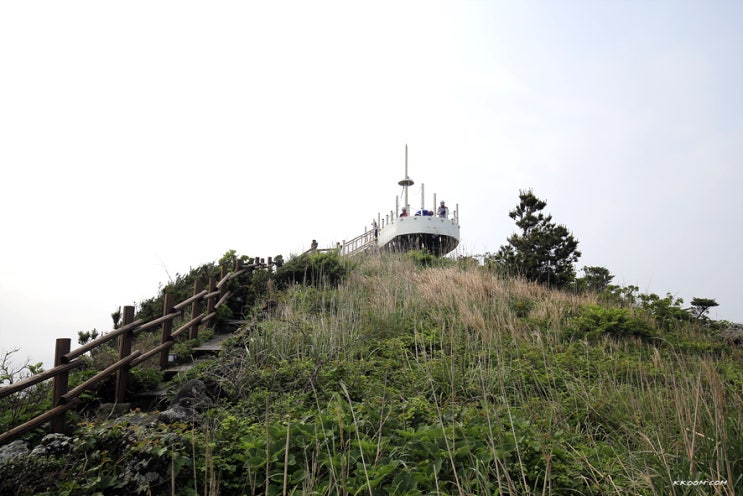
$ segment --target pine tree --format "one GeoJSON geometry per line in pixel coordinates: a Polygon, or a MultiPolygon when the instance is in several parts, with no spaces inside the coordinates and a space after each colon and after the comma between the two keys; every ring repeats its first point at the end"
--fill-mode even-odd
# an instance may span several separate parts
{"type": "Polygon", "coordinates": [[[582,269],[584,273],[584,277],[576,279],[578,290],[585,291],[601,292],[609,287],[614,277],[607,268],[598,266],[587,266],[582,269]]]}
{"type": "Polygon", "coordinates": [[[546,202],[536,197],[531,190],[521,190],[519,195],[520,203],[509,214],[521,230],[520,234],[515,233],[508,238],[508,245],[501,246],[494,259],[509,275],[520,275],[528,280],[558,288],[563,287],[575,280],[574,264],[582,254],[577,249],[578,242],[565,226],[553,223],[551,215],[545,215],[542,211],[546,206],[546,202]]]}
{"type": "Polygon", "coordinates": [[[690,312],[698,319],[705,317],[710,308],[714,307],[719,306],[715,299],[706,298],[694,297],[691,302],[692,307],[690,312]]]}

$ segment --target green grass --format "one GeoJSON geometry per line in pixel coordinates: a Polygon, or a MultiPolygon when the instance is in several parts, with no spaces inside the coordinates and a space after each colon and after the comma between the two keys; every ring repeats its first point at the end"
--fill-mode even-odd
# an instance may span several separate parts
{"type": "MultiPolygon", "coordinates": [[[[426,266],[407,256],[357,258],[339,285],[293,286],[266,296],[276,302],[270,316],[239,331],[221,357],[197,373],[220,384],[225,396],[201,426],[185,431],[179,425],[164,452],[142,445],[139,454],[130,454],[132,460],[149,457],[163,468],[149,486],[150,494],[610,494],[700,494],[700,487],[674,485],[674,481],[727,481],[726,485],[703,487],[704,494],[735,495],[743,486],[743,367],[739,349],[720,346],[700,323],[685,321],[668,333],[640,311],[600,303],[598,296],[553,292],[537,285],[503,279],[471,264],[452,262],[426,266]],[[173,490],[175,481],[189,492],[173,490]]],[[[73,461],[65,464],[66,476],[80,482],[68,494],[88,494],[109,489],[91,482],[102,472],[113,474],[118,468],[73,461]]],[[[81,442],[106,428],[108,433],[130,431],[125,417],[108,426],[87,426],[79,434],[81,442]]],[[[166,436],[161,425],[154,438],[166,436]]]]}

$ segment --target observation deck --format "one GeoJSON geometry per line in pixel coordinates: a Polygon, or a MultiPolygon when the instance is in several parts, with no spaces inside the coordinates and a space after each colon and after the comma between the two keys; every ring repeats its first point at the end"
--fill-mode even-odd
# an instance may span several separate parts
{"type": "Polygon", "coordinates": [[[437,205],[436,194],[433,195],[433,205],[437,207],[435,211],[425,209],[424,185],[421,185],[421,206],[413,213],[408,202],[408,188],[415,183],[408,175],[407,144],[405,154],[405,178],[397,182],[403,189],[403,205],[400,207],[400,195],[396,197],[395,210],[382,217],[380,213],[372,223],[371,228],[365,229],[363,234],[341,244],[340,255],[350,255],[369,250],[400,252],[420,249],[437,256],[443,256],[454,250],[460,244],[459,205],[451,213],[443,200],[437,205]]]}

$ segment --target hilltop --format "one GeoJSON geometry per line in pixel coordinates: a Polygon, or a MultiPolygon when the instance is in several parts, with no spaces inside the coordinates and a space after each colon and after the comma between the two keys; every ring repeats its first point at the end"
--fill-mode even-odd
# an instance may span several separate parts
{"type": "Polygon", "coordinates": [[[720,339],[720,326],[706,319],[689,317],[674,302],[615,287],[602,291],[557,290],[505,276],[471,259],[437,259],[415,252],[404,255],[364,255],[348,261],[330,253],[292,259],[273,276],[254,281],[241,314],[229,316],[242,321],[217,359],[207,361],[178,378],[179,383],[203,387],[203,400],[189,422],[167,422],[150,412],[132,412],[106,421],[85,417],[61,450],[44,457],[22,457],[0,466],[0,494],[371,494],[698,494],[688,481],[705,481],[707,494],[734,494],[743,487],[743,363],[739,348],[720,339]]]}

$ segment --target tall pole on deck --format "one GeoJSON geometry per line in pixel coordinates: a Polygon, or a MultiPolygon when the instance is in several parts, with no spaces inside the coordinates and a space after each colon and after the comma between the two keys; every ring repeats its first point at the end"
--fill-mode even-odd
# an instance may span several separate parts
{"type": "MultiPolygon", "coordinates": [[[[409,179],[408,172],[408,147],[406,143],[405,148],[405,179],[407,180],[409,179]]],[[[406,184],[404,188],[405,196],[405,201],[404,205],[409,211],[408,194],[408,188],[406,184]]]]}
{"type": "Polygon", "coordinates": [[[404,203],[403,207],[407,210],[409,215],[408,191],[408,187],[413,184],[415,184],[413,180],[409,178],[408,173],[408,148],[406,143],[405,148],[405,178],[398,182],[399,185],[403,186],[404,192],[404,203]]]}

